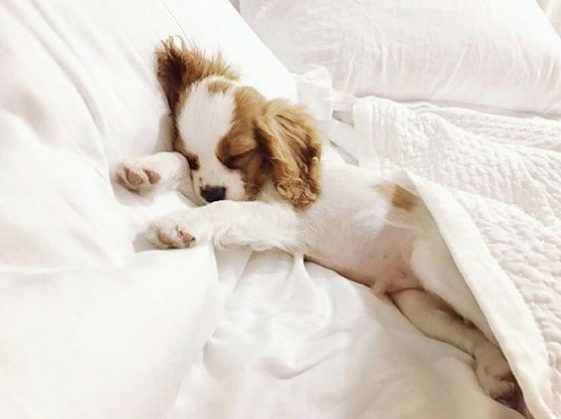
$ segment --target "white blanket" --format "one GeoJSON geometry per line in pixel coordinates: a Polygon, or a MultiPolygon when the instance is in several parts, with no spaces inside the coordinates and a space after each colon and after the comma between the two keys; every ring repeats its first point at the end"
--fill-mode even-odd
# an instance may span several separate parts
{"type": "Polygon", "coordinates": [[[561,123],[538,118],[518,118],[487,114],[465,109],[454,108],[444,109],[424,104],[405,106],[386,100],[374,98],[355,99],[337,94],[329,89],[329,79],[320,69],[300,80],[301,95],[309,102],[317,117],[326,120],[330,138],[358,160],[359,164],[393,177],[401,172],[403,182],[417,191],[430,209],[469,287],[475,296],[513,369],[532,412],[539,418],[559,417],[561,407],[561,123]],[[332,108],[354,123],[354,129],[330,119],[332,108]]]}

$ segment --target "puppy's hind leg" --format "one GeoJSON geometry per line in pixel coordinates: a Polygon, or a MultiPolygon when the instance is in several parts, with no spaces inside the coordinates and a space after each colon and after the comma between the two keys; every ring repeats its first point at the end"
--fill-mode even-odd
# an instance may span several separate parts
{"type": "Polygon", "coordinates": [[[467,322],[451,309],[448,305],[438,298],[421,289],[406,289],[390,294],[393,301],[410,322],[426,335],[430,337],[453,345],[473,356],[476,362],[475,373],[480,384],[486,393],[491,397],[509,404],[514,402],[516,397],[516,385],[509,366],[500,349],[488,340],[482,332],[474,326],[467,322]]]}

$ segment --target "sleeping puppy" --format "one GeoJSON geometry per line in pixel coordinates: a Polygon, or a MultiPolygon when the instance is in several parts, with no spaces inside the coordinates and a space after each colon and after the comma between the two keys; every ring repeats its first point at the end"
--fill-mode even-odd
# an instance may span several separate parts
{"type": "Polygon", "coordinates": [[[304,110],[283,100],[267,100],[255,89],[240,83],[237,75],[220,57],[206,58],[199,50],[168,40],[157,53],[159,79],[168,101],[174,125],[173,150],[126,161],[117,168],[117,178],[130,190],[143,191],[164,187],[177,188],[202,206],[171,214],[155,220],[147,232],[149,239],[159,248],[185,248],[210,240],[219,247],[248,246],[255,250],[276,248],[305,254],[307,258],[389,296],[408,319],[426,335],[453,344],[474,357],[476,378],[486,393],[497,400],[512,402],[516,391],[516,383],[483,315],[465,284],[428,210],[413,193],[370,172],[347,165],[329,164],[320,165],[321,149],[320,140],[311,120],[304,110]]]}

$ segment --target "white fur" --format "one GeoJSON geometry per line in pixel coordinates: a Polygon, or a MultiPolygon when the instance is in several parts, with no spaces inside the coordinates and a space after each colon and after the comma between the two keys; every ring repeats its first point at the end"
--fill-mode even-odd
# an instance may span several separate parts
{"type": "Polygon", "coordinates": [[[216,157],[216,149],[219,142],[230,130],[235,106],[235,83],[228,81],[234,86],[223,93],[209,94],[207,85],[214,80],[224,79],[220,77],[208,77],[192,85],[190,93],[177,118],[178,129],[189,150],[199,157],[200,169],[192,171],[193,190],[198,197],[199,203],[205,203],[200,194],[200,189],[207,187],[226,187],[226,200],[242,200],[245,196],[244,185],[239,172],[227,169],[216,157]]]}

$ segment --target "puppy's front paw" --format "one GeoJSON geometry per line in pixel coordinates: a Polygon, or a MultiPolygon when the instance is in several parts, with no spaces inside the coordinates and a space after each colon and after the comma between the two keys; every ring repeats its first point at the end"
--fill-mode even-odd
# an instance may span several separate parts
{"type": "Polygon", "coordinates": [[[118,166],[115,172],[115,176],[119,183],[127,189],[133,191],[147,191],[153,189],[161,181],[162,177],[160,173],[156,170],[154,168],[146,167],[141,160],[136,161],[134,160],[128,160],[118,166]]]}
{"type": "Polygon", "coordinates": [[[149,227],[146,236],[149,241],[159,248],[165,249],[172,248],[184,248],[191,247],[199,243],[206,241],[210,237],[211,231],[210,227],[207,222],[189,214],[182,213],[180,216],[167,216],[156,219],[149,227]]]}
{"type": "Polygon", "coordinates": [[[486,342],[475,349],[476,368],[475,369],[476,375],[480,384],[486,393],[491,397],[508,405],[514,403],[517,397],[517,385],[510,368],[507,362],[499,348],[489,342],[486,342]]]}

